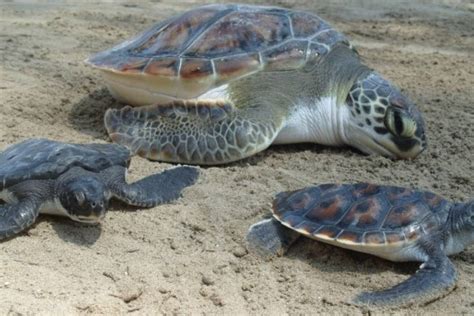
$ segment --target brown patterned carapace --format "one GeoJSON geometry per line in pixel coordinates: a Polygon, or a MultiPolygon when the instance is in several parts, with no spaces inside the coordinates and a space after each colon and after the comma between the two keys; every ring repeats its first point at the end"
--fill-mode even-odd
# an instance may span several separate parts
{"type": "Polygon", "coordinates": [[[295,191],[278,193],[274,201],[273,208],[274,216],[284,224],[300,232],[313,238],[351,244],[382,245],[415,240],[434,229],[445,219],[440,217],[446,216],[447,212],[441,212],[451,204],[441,197],[433,193],[392,186],[386,186],[363,183],[338,185],[330,184],[309,187],[295,191]]]}
{"type": "Polygon", "coordinates": [[[92,65],[105,70],[122,73],[134,73],[156,76],[177,78],[188,80],[213,76],[216,85],[232,79],[241,77],[263,69],[276,70],[296,69],[303,66],[308,60],[321,57],[338,43],[349,45],[343,35],[333,29],[324,21],[315,15],[307,13],[286,10],[278,8],[240,5],[210,5],[200,7],[155,25],[125,43],[93,56],[87,61],[92,65]]]}

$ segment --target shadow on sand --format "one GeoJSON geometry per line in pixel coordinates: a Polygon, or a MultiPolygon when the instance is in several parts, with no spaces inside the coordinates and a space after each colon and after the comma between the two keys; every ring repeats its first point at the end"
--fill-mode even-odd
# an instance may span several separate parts
{"type": "MultiPolygon", "coordinates": [[[[60,218],[51,216],[51,225],[59,237],[64,241],[78,245],[85,246],[91,246],[99,239],[102,233],[102,226],[107,226],[108,216],[109,212],[121,211],[124,212],[136,212],[138,208],[128,205],[127,204],[117,200],[113,200],[104,219],[98,224],[87,224],[73,221],[68,218],[60,218]]],[[[47,220],[49,216],[45,216],[47,220]]]]}
{"type": "Polygon", "coordinates": [[[121,108],[126,105],[115,100],[110,94],[106,88],[101,88],[85,96],[78,102],[72,105],[71,111],[68,116],[68,120],[72,127],[76,130],[99,139],[108,139],[107,134],[104,126],[103,119],[106,110],[110,108],[121,108]]]}
{"type": "Polygon", "coordinates": [[[393,262],[372,255],[338,247],[309,239],[310,238],[300,237],[295,244],[291,247],[286,255],[287,257],[308,262],[315,268],[321,271],[332,273],[338,273],[342,271],[357,272],[366,275],[370,275],[379,273],[390,270],[400,274],[412,275],[421,264],[418,262],[393,262]],[[348,264],[340,265],[340,262],[345,262],[348,264]]]}
{"type": "Polygon", "coordinates": [[[83,246],[91,246],[98,240],[102,233],[101,224],[86,224],[72,221],[68,218],[57,218],[57,217],[51,220],[51,224],[54,230],[61,239],[67,242],[83,246]]]}

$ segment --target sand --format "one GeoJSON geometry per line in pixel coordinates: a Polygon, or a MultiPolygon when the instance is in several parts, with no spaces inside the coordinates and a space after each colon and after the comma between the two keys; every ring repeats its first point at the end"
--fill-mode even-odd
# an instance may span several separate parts
{"type": "MultiPolygon", "coordinates": [[[[351,314],[384,313],[350,305],[351,298],[362,291],[386,288],[403,280],[416,271],[418,265],[413,263],[398,264],[344,250],[301,238],[286,256],[267,261],[246,252],[244,238],[249,225],[268,216],[272,195],[283,190],[296,189],[313,183],[366,181],[427,189],[454,200],[465,201],[471,198],[474,178],[474,92],[474,6],[469,0],[419,1],[339,1],[264,2],[316,12],[352,39],[368,64],[399,85],[418,105],[426,118],[430,148],[414,161],[394,161],[380,157],[369,157],[349,148],[332,148],[310,144],[273,147],[251,158],[225,166],[201,168],[200,182],[186,190],[178,202],[149,209],[135,209],[116,202],[100,226],[81,225],[66,218],[42,216],[38,223],[26,233],[0,244],[0,314],[157,314],[351,314]]],[[[82,62],[87,56],[123,40],[157,21],[196,5],[201,1],[70,1],[66,4],[59,1],[3,1],[0,6],[0,148],[30,137],[42,137],[71,142],[108,142],[102,124],[104,109],[121,106],[106,91],[98,73],[82,62]]],[[[390,310],[398,314],[444,313],[449,314],[474,314],[474,246],[452,258],[459,275],[458,287],[446,297],[425,306],[390,310]]],[[[128,175],[131,181],[172,165],[134,158],[128,175]]]]}

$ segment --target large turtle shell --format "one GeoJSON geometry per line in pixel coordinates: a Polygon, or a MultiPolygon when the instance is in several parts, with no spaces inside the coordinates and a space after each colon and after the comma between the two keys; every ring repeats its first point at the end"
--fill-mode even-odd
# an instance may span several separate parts
{"type": "Polygon", "coordinates": [[[90,57],[86,62],[104,71],[110,84],[120,81],[122,89],[136,86],[143,90],[152,90],[158,94],[172,98],[191,98],[196,97],[212,88],[233,80],[262,70],[279,71],[299,68],[305,65],[308,61],[317,59],[326,54],[338,43],[349,44],[343,35],[336,31],[316,15],[273,7],[241,5],[209,5],[197,8],[158,24],[119,45],[90,57]],[[133,81],[123,82],[123,76],[133,77],[133,81]]]}
{"type": "Polygon", "coordinates": [[[393,186],[386,186],[363,183],[356,184],[326,184],[309,187],[295,191],[278,193],[274,201],[273,206],[274,216],[284,225],[314,239],[351,249],[375,254],[383,248],[401,248],[414,242],[422,236],[434,232],[446,220],[450,203],[434,193],[393,186]]]}
{"type": "Polygon", "coordinates": [[[127,148],[117,144],[70,144],[44,139],[29,139],[9,147],[0,154],[0,191],[22,181],[32,179],[53,179],[75,166],[79,166],[89,171],[98,172],[114,165],[128,166],[130,154],[127,148]]]}

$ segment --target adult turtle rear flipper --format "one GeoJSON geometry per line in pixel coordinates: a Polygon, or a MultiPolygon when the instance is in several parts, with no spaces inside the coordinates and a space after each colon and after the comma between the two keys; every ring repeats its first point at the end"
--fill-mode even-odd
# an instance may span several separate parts
{"type": "Polygon", "coordinates": [[[125,180],[125,168],[118,166],[114,166],[102,172],[106,182],[113,195],[117,198],[131,205],[142,207],[153,207],[160,204],[170,202],[179,198],[183,189],[195,183],[199,175],[198,169],[193,167],[181,166],[166,170],[158,174],[154,174],[140,180],[131,184],[127,184],[125,180]]]}
{"type": "Polygon", "coordinates": [[[165,105],[155,105],[136,108],[126,107],[120,110],[110,109],[105,113],[105,126],[112,140],[129,148],[132,152],[149,159],[173,162],[196,164],[220,164],[235,161],[252,155],[267,148],[272,142],[281,128],[282,119],[273,117],[271,107],[266,111],[245,105],[241,108],[235,108],[230,102],[215,100],[177,100],[165,105]]]}
{"type": "Polygon", "coordinates": [[[39,212],[39,207],[40,203],[34,199],[26,199],[18,203],[12,204],[8,204],[0,205],[0,240],[6,239],[15,235],[25,230],[32,225],[36,220],[38,216],[39,212]]]}
{"type": "Polygon", "coordinates": [[[417,272],[405,281],[389,289],[372,293],[364,292],[357,296],[354,301],[357,305],[396,306],[406,306],[414,304],[421,305],[434,301],[450,291],[455,287],[456,279],[456,272],[452,263],[440,250],[438,257],[432,257],[426,262],[425,262],[417,272]]]}

